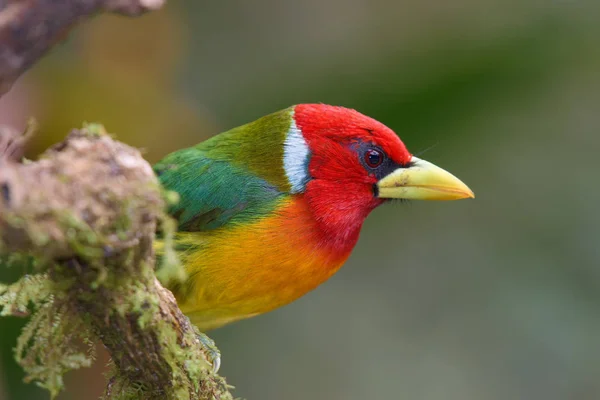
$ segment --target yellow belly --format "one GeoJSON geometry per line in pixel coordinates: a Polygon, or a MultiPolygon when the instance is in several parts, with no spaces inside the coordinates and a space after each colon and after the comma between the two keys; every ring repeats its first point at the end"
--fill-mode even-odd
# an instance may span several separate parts
{"type": "Polygon", "coordinates": [[[205,232],[183,232],[178,234],[177,243],[186,245],[189,250],[180,254],[189,276],[185,284],[174,291],[183,312],[202,330],[212,329],[234,321],[264,313],[289,303],[313,289],[334,274],[350,255],[333,251],[318,240],[313,219],[307,211],[305,203],[287,200],[273,217],[264,218],[250,224],[241,225],[205,232]]]}

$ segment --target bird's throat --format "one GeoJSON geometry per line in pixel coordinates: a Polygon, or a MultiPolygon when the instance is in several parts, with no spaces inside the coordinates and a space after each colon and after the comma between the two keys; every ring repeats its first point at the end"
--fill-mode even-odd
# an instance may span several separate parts
{"type": "Polygon", "coordinates": [[[342,253],[349,254],[356,244],[363,224],[369,213],[382,202],[374,197],[370,188],[366,185],[357,185],[349,187],[345,187],[336,182],[314,180],[309,183],[304,199],[305,206],[315,222],[314,230],[320,232],[319,237],[323,244],[334,251],[342,253]]]}

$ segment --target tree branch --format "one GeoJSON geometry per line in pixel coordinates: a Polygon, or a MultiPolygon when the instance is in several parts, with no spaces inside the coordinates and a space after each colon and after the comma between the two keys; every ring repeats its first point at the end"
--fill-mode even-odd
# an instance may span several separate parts
{"type": "MultiPolygon", "coordinates": [[[[195,329],[180,311],[172,294],[161,286],[154,276],[153,242],[157,221],[165,221],[163,196],[151,167],[136,150],[112,139],[97,125],[91,125],[81,130],[74,130],[65,140],[46,151],[38,161],[19,164],[14,161],[14,154],[19,152],[20,138],[7,139],[9,133],[0,131],[0,148],[8,149],[0,159],[0,254],[27,252],[38,259],[39,278],[30,287],[27,295],[17,293],[25,303],[33,301],[38,308],[17,347],[17,356],[33,378],[39,380],[55,394],[60,388],[60,376],[69,365],[86,365],[81,355],[72,354],[74,343],[60,341],[74,336],[73,329],[87,332],[80,336],[100,339],[111,354],[116,371],[107,388],[107,398],[198,399],[232,399],[224,380],[214,373],[200,344],[195,329]],[[50,359],[47,352],[54,352],[50,359]]],[[[23,305],[13,298],[13,313],[23,312],[23,305]]],[[[170,231],[168,224],[163,226],[166,236],[170,231]]]]}
{"type": "Polygon", "coordinates": [[[114,12],[131,16],[139,15],[146,11],[160,8],[166,0],[0,0],[0,96],[8,91],[16,79],[29,68],[56,43],[65,38],[69,30],[81,20],[100,12],[114,12]]]}
{"type": "MultiPolygon", "coordinates": [[[[111,355],[115,366],[104,397],[114,399],[232,399],[225,381],[213,372],[195,329],[180,311],[172,294],[160,285],[154,274],[153,242],[157,223],[162,222],[167,254],[174,254],[169,249],[169,236],[174,228],[165,214],[163,196],[151,167],[136,150],[112,139],[96,124],[74,131],[62,142],[51,148],[36,162],[19,163],[25,138],[8,129],[0,128],[0,255],[14,259],[19,252],[35,257],[36,272],[9,286],[0,284],[0,315],[28,315],[32,303],[35,311],[16,344],[16,359],[25,369],[30,380],[36,380],[55,396],[62,387],[62,373],[91,364],[90,355],[80,350],[81,345],[100,339],[111,355]]],[[[8,91],[16,79],[68,33],[81,20],[102,12],[114,12],[134,16],[163,5],[164,0],[0,0],[0,95],[8,91]]],[[[182,269],[167,258],[167,270],[180,277],[182,269]]]]}

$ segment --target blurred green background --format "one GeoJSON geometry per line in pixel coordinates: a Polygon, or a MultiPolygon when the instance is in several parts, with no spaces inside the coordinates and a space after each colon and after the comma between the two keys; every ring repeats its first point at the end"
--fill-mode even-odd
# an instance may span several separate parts
{"type": "MultiPolygon", "coordinates": [[[[155,161],[174,149],[189,146],[219,132],[298,102],[322,102],[352,107],[389,125],[414,152],[456,174],[476,192],[476,200],[450,203],[418,202],[381,207],[367,220],[359,244],[345,267],[327,283],[293,304],[266,315],[211,332],[223,354],[222,372],[236,388],[235,394],[250,400],[365,399],[485,400],[506,399],[600,399],[600,177],[600,110],[600,1],[458,0],[349,0],[172,2],[165,8],[136,20],[104,15],[76,29],[67,42],[41,61],[0,102],[0,122],[22,128],[30,115],[39,119],[41,130],[28,150],[32,157],[85,121],[100,121],[121,140],[145,149],[148,160],[155,161]]],[[[0,319],[0,399],[48,399],[41,389],[21,383],[22,373],[12,360],[12,351],[22,320],[0,319]]],[[[93,368],[69,374],[63,400],[97,398],[104,386],[103,370],[107,360],[103,354],[93,368]]],[[[21,270],[0,270],[0,280],[14,280],[21,270]]]]}

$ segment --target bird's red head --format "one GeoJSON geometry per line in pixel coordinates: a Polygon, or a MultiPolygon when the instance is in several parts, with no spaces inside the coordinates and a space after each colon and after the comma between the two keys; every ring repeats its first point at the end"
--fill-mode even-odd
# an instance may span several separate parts
{"type": "Polygon", "coordinates": [[[306,143],[309,151],[308,164],[308,174],[310,178],[306,183],[304,194],[316,219],[321,222],[321,226],[332,239],[337,238],[346,244],[356,241],[361,226],[370,211],[386,200],[378,196],[377,182],[389,173],[401,167],[409,165],[412,157],[401,140],[392,130],[381,123],[354,110],[341,107],[319,104],[303,104],[295,107],[294,114],[295,124],[306,143]]]}
{"type": "Polygon", "coordinates": [[[374,208],[391,198],[424,199],[452,199],[472,196],[472,192],[455,177],[431,164],[412,156],[398,136],[389,127],[352,109],[321,104],[303,104],[295,106],[293,113],[293,122],[285,144],[284,165],[293,192],[303,193],[316,220],[327,237],[340,246],[352,247],[356,241],[364,219],[374,208]]]}
{"type": "MultiPolygon", "coordinates": [[[[301,130],[311,149],[317,155],[322,151],[328,151],[327,146],[333,146],[338,155],[356,162],[356,144],[362,144],[375,147],[384,152],[389,159],[400,165],[410,163],[411,156],[404,144],[392,130],[383,124],[354,110],[346,108],[321,104],[303,104],[295,107],[294,115],[296,124],[301,130]]],[[[364,175],[369,175],[374,171],[360,168],[360,165],[354,164],[356,171],[364,175]]]]}

